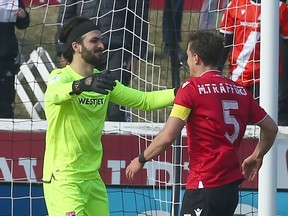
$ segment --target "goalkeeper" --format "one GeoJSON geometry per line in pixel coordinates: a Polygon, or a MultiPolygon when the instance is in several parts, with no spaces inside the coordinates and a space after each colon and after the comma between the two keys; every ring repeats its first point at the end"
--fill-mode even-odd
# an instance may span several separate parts
{"type": "Polygon", "coordinates": [[[121,105],[146,110],[160,109],[173,104],[174,97],[174,89],[151,92],[143,92],[126,87],[118,81],[114,81],[109,71],[100,72],[94,68],[100,63],[104,47],[99,29],[92,21],[83,17],[75,17],[63,25],[59,34],[60,41],[68,45],[67,55],[71,63],[64,68],[53,70],[49,76],[45,98],[45,112],[48,125],[46,137],[46,146],[44,159],[43,180],[45,200],[49,215],[54,216],[64,215],[91,216],[99,215],[104,216],[109,216],[108,198],[105,186],[99,174],[103,151],[101,141],[102,132],[106,115],[108,103],[112,102],[121,105]]]}

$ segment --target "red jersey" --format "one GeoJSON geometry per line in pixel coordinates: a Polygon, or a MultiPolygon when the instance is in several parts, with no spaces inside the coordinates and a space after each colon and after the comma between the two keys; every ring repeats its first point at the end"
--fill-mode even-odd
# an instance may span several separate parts
{"type": "Polygon", "coordinates": [[[249,91],[244,87],[225,77],[218,71],[207,71],[199,77],[193,77],[186,80],[179,89],[174,102],[176,104],[191,109],[190,115],[188,116],[186,124],[188,145],[189,161],[189,172],[186,189],[206,188],[221,186],[235,181],[244,179],[236,151],[242,140],[248,123],[256,124],[263,120],[267,114],[256,102],[249,91]]]}
{"type": "MultiPolygon", "coordinates": [[[[231,79],[244,86],[250,86],[254,84],[254,82],[259,82],[260,72],[260,33],[261,11],[261,3],[257,4],[250,0],[232,0],[229,4],[223,16],[220,26],[220,32],[226,34],[234,34],[234,40],[231,52],[229,58],[230,63],[229,68],[231,79]]],[[[280,15],[280,35],[288,40],[288,12],[287,5],[281,1],[279,5],[280,15]]]]}

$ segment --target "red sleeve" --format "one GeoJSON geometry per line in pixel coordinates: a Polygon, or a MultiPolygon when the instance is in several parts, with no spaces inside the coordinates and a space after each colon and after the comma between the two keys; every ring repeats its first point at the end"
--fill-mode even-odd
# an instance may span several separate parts
{"type": "Polygon", "coordinates": [[[279,17],[280,15],[280,32],[281,36],[285,39],[288,39],[288,8],[287,4],[283,3],[281,3],[280,8],[279,17]]]}
{"type": "Polygon", "coordinates": [[[261,107],[259,105],[254,99],[251,95],[250,104],[250,111],[249,120],[248,120],[250,124],[256,124],[260,122],[265,118],[267,114],[265,110],[261,107]]]}
{"type": "Polygon", "coordinates": [[[188,108],[192,110],[193,110],[195,105],[196,92],[195,84],[191,81],[193,80],[189,79],[185,81],[180,87],[175,98],[174,103],[188,108]]]}
{"type": "Polygon", "coordinates": [[[223,15],[220,26],[220,32],[223,33],[228,33],[232,34],[234,33],[235,19],[236,8],[235,1],[233,0],[231,1],[230,1],[223,15]]]}

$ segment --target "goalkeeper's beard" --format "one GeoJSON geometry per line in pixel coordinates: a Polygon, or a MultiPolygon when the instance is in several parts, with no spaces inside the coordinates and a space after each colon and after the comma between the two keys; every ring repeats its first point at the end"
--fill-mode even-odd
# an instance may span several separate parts
{"type": "Polygon", "coordinates": [[[101,56],[102,54],[102,50],[99,49],[95,51],[96,50],[91,50],[91,51],[86,48],[84,45],[81,53],[81,57],[85,60],[84,61],[87,63],[94,66],[95,68],[96,66],[96,68],[101,66],[101,56]],[[95,53],[97,52],[101,53],[101,54],[97,55],[95,53]]]}

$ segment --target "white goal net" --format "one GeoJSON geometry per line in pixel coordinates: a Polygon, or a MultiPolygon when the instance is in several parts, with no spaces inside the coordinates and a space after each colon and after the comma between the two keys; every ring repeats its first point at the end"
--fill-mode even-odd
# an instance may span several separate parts
{"type": "MultiPolygon", "coordinates": [[[[228,24],[227,0],[180,1],[159,0],[127,0],[123,1],[93,0],[53,0],[48,1],[25,0],[25,6],[30,15],[30,26],[24,30],[16,30],[22,57],[21,65],[15,80],[16,96],[14,106],[15,115],[13,119],[0,119],[0,216],[17,215],[47,215],[41,180],[45,142],[45,134],[47,126],[44,113],[44,95],[48,75],[54,69],[61,66],[60,58],[57,54],[57,31],[66,20],[77,15],[89,16],[95,23],[100,24],[106,49],[103,56],[106,60],[103,67],[121,72],[120,81],[133,88],[148,91],[171,88],[188,78],[186,58],[187,35],[189,31],[199,29],[235,35],[229,47],[231,56],[226,58],[223,71],[228,77],[233,67],[239,72],[239,59],[250,65],[254,70],[260,59],[243,59],[253,52],[250,45],[260,42],[258,40],[247,45],[246,40],[235,44],[236,30],[241,24],[228,24]],[[235,47],[243,48],[237,60],[230,62],[236,54],[235,47]],[[171,14],[175,16],[174,24],[179,26],[171,26],[171,14]],[[223,13],[226,18],[222,20],[223,13]],[[117,62],[113,56],[117,56],[117,62]]],[[[125,169],[132,159],[146,148],[162,128],[170,113],[171,107],[156,111],[140,111],[120,106],[120,111],[124,112],[125,120],[120,122],[106,121],[103,137],[104,156],[100,172],[107,187],[111,216],[133,216],[138,215],[177,216],[180,210],[188,169],[187,139],[185,129],[176,143],[164,153],[147,163],[135,182],[131,183],[125,178],[125,169]]],[[[288,151],[286,127],[280,127],[279,140],[277,147],[277,165],[278,170],[277,181],[278,192],[277,215],[288,215],[284,201],[288,199],[287,191],[288,187],[288,151]]],[[[234,215],[258,215],[258,184],[257,179],[252,182],[244,182],[241,186],[238,205],[234,215]]],[[[257,127],[248,126],[242,146],[238,152],[241,161],[248,155],[256,144],[259,133],[257,127]]],[[[257,18],[253,21],[247,21],[245,27],[257,26],[260,22],[257,18]]],[[[252,73],[252,91],[257,87],[258,78],[252,73]]],[[[247,2],[242,9],[247,9],[251,2],[242,0],[230,2],[247,2]]],[[[251,33],[256,40],[260,33],[256,31],[251,33]]],[[[0,0],[0,9],[4,4],[5,0],[0,0]]],[[[237,10],[237,5],[230,10],[237,10]]],[[[248,34],[247,28],[243,34],[248,34]]],[[[237,77],[244,78],[243,74],[237,77]]]]}

